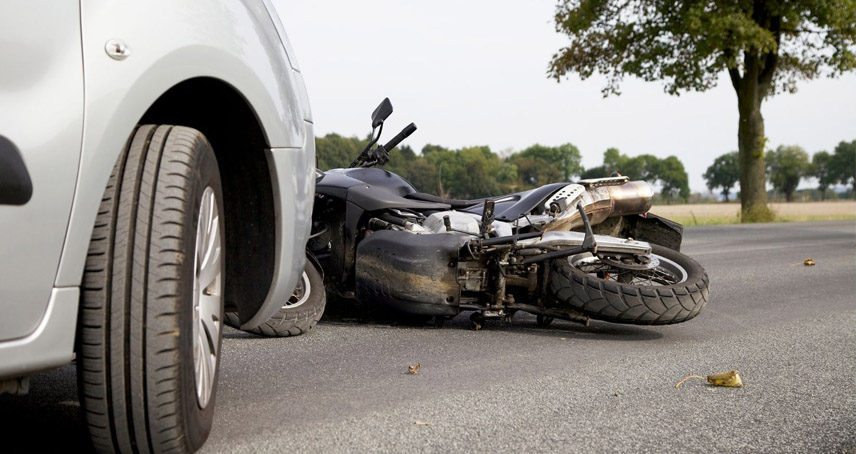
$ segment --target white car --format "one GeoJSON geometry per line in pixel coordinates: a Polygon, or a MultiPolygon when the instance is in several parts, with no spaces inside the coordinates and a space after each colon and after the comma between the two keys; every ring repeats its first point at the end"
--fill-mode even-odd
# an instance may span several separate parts
{"type": "Polygon", "coordinates": [[[7,0],[0,3],[0,331],[0,392],[26,393],[29,375],[76,361],[83,409],[95,448],[103,452],[186,452],[198,449],[208,436],[212,422],[223,325],[227,311],[244,330],[258,329],[279,313],[302,281],[314,190],[314,139],[312,119],[303,79],[279,19],[267,0],[155,0],[131,2],[7,0]]]}

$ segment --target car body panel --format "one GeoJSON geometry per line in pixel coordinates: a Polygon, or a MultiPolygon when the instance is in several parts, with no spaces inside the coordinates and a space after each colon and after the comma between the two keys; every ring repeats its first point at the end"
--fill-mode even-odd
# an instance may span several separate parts
{"type": "Polygon", "coordinates": [[[0,2],[0,61],[4,62],[0,75],[0,134],[8,140],[19,150],[32,183],[33,192],[29,200],[20,206],[0,205],[0,301],[4,315],[0,316],[0,341],[23,338],[33,332],[39,325],[48,306],[61,253],[76,181],[83,125],[83,71],[80,38],[79,8],[77,2],[56,2],[50,8],[29,1],[0,2]]]}
{"type": "Polygon", "coordinates": [[[45,315],[34,331],[24,338],[0,343],[0,380],[22,376],[43,370],[61,366],[71,361],[74,356],[73,349],[79,299],[79,287],[52,289],[45,315]]]}
{"type": "MultiPolygon", "coordinates": [[[[273,22],[263,4],[255,1],[226,1],[213,3],[201,0],[181,2],[161,0],[144,3],[126,2],[82,2],[83,44],[86,73],[86,114],[79,180],[64,253],[55,286],[79,285],[91,229],[102,193],[111,169],[131,132],[148,107],[162,94],[182,81],[197,77],[211,77],[229,84],[244,96],[256,115],[270,147],[288,153],[302,154],[315,137],[306,137],[306,120],[299,101],[305,96],[303,84],[295,80],[299,75],[291,66],[273,22]],[[130,48],[130,56],[122,61],[111,60],[104,50],[104,44],[111,39],[121,39],[130,48]],[[145,17],[167,9],[171,14],[161,26],[170,32],[153,33],[145,17]]],[[[302,263],[303,257],[286,247],[287,256],[277,255],[277,262],[302,263]]],[[[275,312],[276,302],[266,302],[260,312],[271,314],[275,312]]],[[[278,285],[291,285],[290,293],[297,280],[296,276],[278,285]]],[[[271,289],[278,294],[287,290],[271,289]]]]}
{"type": "MultiPolygon", "coordinates": [[[[279,20],[272,16],[263,0],[100,2],[83,0],[78,3],[57,1],[48,5],[18,1],[0,3],[0,25],[22,19],[22,10],[33,10],[26,20],[40,25],[33,28],[32,40],[37,43],[24,57],[57,69],[56,62],[76,62],[77,74],[48,81],[50,86],[33,90],[33,101],[41,100],[42,104],[6,102],[27,93],[26,80],[15,73],[0,74],[0,133],[8,136],[20,149],[35,184],[32,199],[24,206],[0,206],[0,227],[8,239],[0,239],[0,307],[5,313],[0,322],[0,379],[12,372],[22,375],[71,360],[77,317],[77,297],[71,298],[65,289],[79,293],[90,238],[102,195],[113,166],[143,115],[169,89],[187,80],[203,77],[222,81],[243,97],[262,129],[274,192],[276,243],[275,269],[266,300],[245,326],[249,328],[265,322],[291,294],[305,262],[304,246],[311,226],[311,208],[314,189],[314,140],[312,118],[304,83],[279,20]],[[21,254],[21,245],[53,253],[52,259],[34,267],[21,254]],[[126,58],[114,59],[106,50],[107,41],[120,41],[129,51],[126,58]],[[38,281],[36,289],[5,291],[9,279],[38,281]],[[43,116],[14,118],[16,111],[15,107],[39,110],[43,116]],[[34,138],[5,133],[11,125],[34,134],[34,138]],[[26,294],[27,304],[10,303],[12,293],[26,294]],[[9,82],[10,74],[20,79],[22,88],[9,82]],[[59,30],[67,39],[55,41],[59,30]],[[51,51],[62,57],[50,61],[51,51]],[[49,194],[53,198],[49,203],[41,199],[49,194]],[[36,160],[33,150],[43,150],[36,160]]],[[[0,29],[0,57],[19,49],[20,43],[5,43],[6,35],[29,36],[9,27],[0,29]]]]}
{"type": "MultiPolygon", "coordinates": [[[[315,167],[315,153],[314,140],[309,140],[301,152],[286,148],[269,150],[268,155],[273,179],[274,193],[280,195],[275,202],[276,218],[276,261],[271,288],[262,307],[253,318],[243,323],[242,328],[251,329],[267,321],[290,297],[297,284],[298,276],[291,270],[304,268],[305,262],[305,245],[311,231],[311,216],[315,185],[314,171],[315,167]]],[[[313,137],[313,125],[307,121],[306,128],[308,137],[313,137]]]]}

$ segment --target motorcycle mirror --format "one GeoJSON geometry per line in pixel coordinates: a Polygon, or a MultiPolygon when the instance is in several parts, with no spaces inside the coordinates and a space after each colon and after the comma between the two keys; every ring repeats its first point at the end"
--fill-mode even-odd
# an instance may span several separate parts
{"type": "Polygon", "coordinates": [[[393,112],[393,108],[389,98],[385,98],[378,106],[374,111],[371,116],[372,120],[372,127],[375,128],[381,125],[384,121],[393,112]]]}

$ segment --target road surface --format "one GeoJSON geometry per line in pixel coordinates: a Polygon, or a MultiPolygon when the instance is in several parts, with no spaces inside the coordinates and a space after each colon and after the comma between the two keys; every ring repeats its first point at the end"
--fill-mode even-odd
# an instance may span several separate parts
{"type": "MultiPolygon", "coordinates": [[[[856,223],[848,221],[687,228],[683,251],[697,259],[709,272],[712,298],[700,317],[681,325],[647,328],[593,322],[589,328],[557,320],[549,329],[537,328],[533,316],[517,315],[511,325],[488,324],[482,331],[472,331],[464,314],[440,329],[396,325],[367,309],[335,305],[311,334],[292,339],[265,339],[228,329],[224,341],[214,429],[203,453],[306,452],[700,452],[856,452],[856,223]],[[691,374],[705,375],[739,368],[745,389],[713,388],[693,379],[677,390],[674,383],[691,374]],[[420,363],[418,375],[407,374],[408,364],[420,363]],[[809,256],[817,262],[812,268],[802,264],[809,256]]],[[[73,366],[33,378],[30,396],[0,396],[0,450],[77,451],[87,443],[77,401],[73,366]]]]}

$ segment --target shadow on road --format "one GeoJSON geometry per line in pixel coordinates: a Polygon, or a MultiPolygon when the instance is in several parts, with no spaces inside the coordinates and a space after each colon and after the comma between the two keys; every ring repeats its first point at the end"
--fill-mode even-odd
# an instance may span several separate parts
{"type": "Polygon", "coordinates": [[[29,394],[20,396],[0,395],[0,426],[3,434],[1,452],[6,453],[66,453],[70,452],[81,453],[93,452],[91,446],[77,395],[75,365],[70,365],[58,369],[33,376],[31,380],[29,394]]]}
{"type": "MultiPolygon", "coordinates": [[[[536,336],[625,341],[644,341],[661,339],[663,335],[657,330],[647,327],[614,324],[596,321],[587,326],[556,319],[548,328],[537,327],[535,315],[518,312],[511,323],[488,321],[483,326],[483,331],[502,331],[536,336]]],[[[330,298],[319,325],[365,325],[389,328],[414,329],[438,329],[431,318],[404,315],[378,304],[372,304],[338,298],[330,298]]],[[[441,330],[473,330],[469,321],[469,312],[464,312],[444,323],[441,330]]]]}

